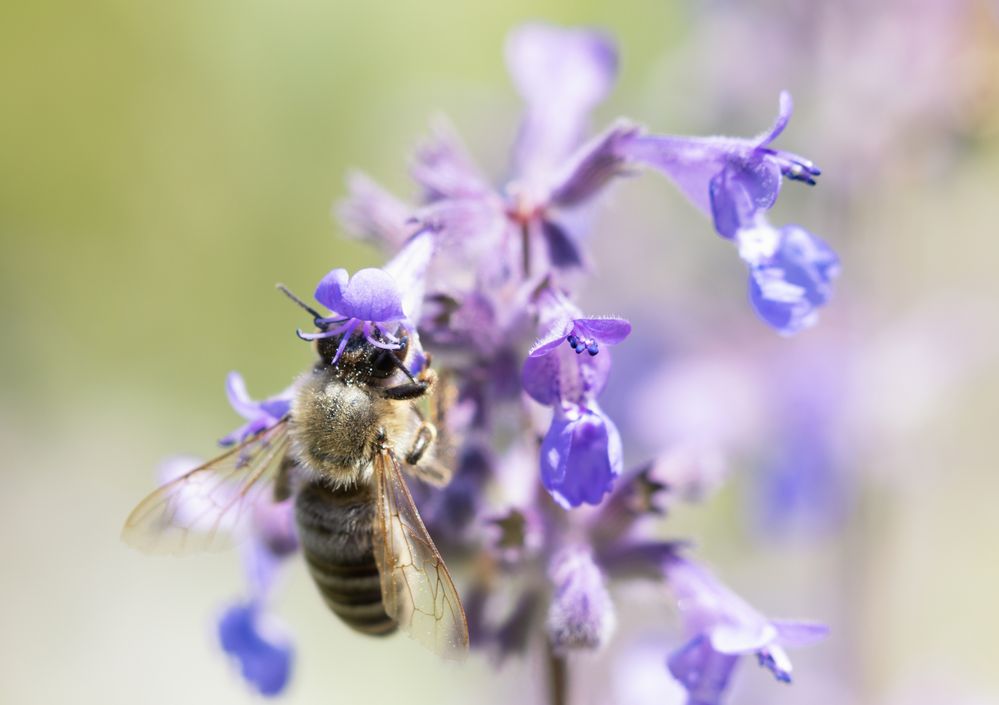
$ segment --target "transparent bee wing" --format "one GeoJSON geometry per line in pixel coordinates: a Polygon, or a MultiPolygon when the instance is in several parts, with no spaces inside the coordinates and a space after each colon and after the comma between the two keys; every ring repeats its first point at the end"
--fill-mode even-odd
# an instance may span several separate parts
{"type": "Polygon", "coordinates": [[[459,596],[445,564],[424,525],[401,473],[398,459],[386,449],[377,455],[374,462],[377,510],[374,528],[374,552],[381,579],[382,597],[386,613],[398,622],[399,626],[426,647],[447,658],[462,659],[467,655],[469,640],[466,618],[459,596]]]}
{"type": "Polygon", "coordinates": [[[160,487],[138,504],[128,517],[122,532],[122,539],[132,546],[148,553],[173,554],[221,550],[230,546],[244,535],[255,503],[265,498],[288,450],[289,440],[287,417],[275,426],[254,436],[220,456],[192,470],[160,487]]]}

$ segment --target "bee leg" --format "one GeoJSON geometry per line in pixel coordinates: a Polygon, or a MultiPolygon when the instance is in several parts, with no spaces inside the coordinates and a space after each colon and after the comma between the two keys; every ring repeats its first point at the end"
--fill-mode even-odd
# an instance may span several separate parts
{"type": "Polygon", "coordinates": [[[412,445],[405,457],[405,461],[411,465],[415,465],[419,463],[436,438],[437,432],[435,427],[431,423],[423,422],[417,431],[412,445]]]}
{"type": "Polygon", "coordinates": [[[383,396],[388,399],[397,400],[413,400],[425,396],[436,381],[437,377],[433,371],[425,368],[413,381],[386,388],[382,392],[383,396]]]}
{"type": "Polygon", "coordinates": [[[386,388],[382,390],[382,394],[385,398],[393,400],[412,400],[425,396],[430,387],[430,383],[423,381],[406,383],[391,387],[386,388]]]}

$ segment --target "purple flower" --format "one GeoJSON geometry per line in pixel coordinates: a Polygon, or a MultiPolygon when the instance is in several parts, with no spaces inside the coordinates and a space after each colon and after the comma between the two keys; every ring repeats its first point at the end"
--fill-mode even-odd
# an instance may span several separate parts
{"type": "Polygon", "coordinates": [[[519,172],[530,179],[541,177],[560,165],[584,139],[590,111],[606,97],[612,86],[617,72],[617,53],[613,42],[601,32],[585,29],[567,29],[545,24],[526,24],[511,32],[506,43],[507,65],[515,85],[525,102],[526,107],[515,150],[515,161],[519,172]]]}
{"type": "Polygon", "coordinates": [[[592,553],[589,549],[579,546],[571,546],[562,550],[553,560],[549,570],[549,576],[555,588],[555,593],[548,612],[546,623],[550,641],[556,652],[563,653],[575,649],[592,650],[600,648],[611,637],[616,621],[612,602],[606,588],[604,575],[593,559],[592,553]]]}
{"type": "Polygon", "coordinates": [[[289,681],[293,656],[293,650],[282,629],[260,611],[259,606],[252,602],[232,605],[221,617],[218,626],[218,636],[223,649],[239,666],[242,677],[264,696],[274,696],[281,693],[289,681]]]}
{"type": "Polygon", "coordinates": [[[815,323],[817,307],[824,305],[831,295],[831,281],[840,274],[839,258],[822,240],[799,226],[791,225],[776,229],[764,222],[752,228],[740,230],[737,235],[741,256],[750,268],[749,294],[752,305],[762,319],[783,334],[792,334],[815,323]]]}
{"type": "Polygon", "coordinates": [[[425,230],[414,235],[400,251],[397,256],[382,269],[372,268],[361,269],[351,277],[344,268],[333,269],[320,281],[315,292],[315,299],[331,310],[332,316],[315,319],[321,332],[311,334],[299,332],[300,338],[313,340],[340,336],[340,342],[330,364],[336,364],[354,332],[360,330],[369,343],[377,347],[393,350],[402,347],[402,341],[398,334],[402,329],[412,345],[418,340],[414,321],[418,320],[424,292],[424,277],[434,250],[432,233],[425,230]]]}
{"type": "Polygon", "coordinates": [[[250,398],[243,377],[237,372],[233,371],[226,378],[226,393],[229,401],[234,410],[246,419],[247,423],[221,439],[219,443],[224,446],[234,445],[274,426],[289,413],[292,389],[288,388],[279,394],[261,401],[255,401],[250,398]]]}
{"type": "Polygon", "coordinates": [[[781,92],[778,117],[770,129],[753,138],[703,137],[689,137],[646,135],[630,140],[626,147],[629,157],[635,161],[653,167],[668,176],[694,204],[713,217],[716,230],[725,238],[733,238],[740,228],[753,226],[757,215],[774,206],[783,176],[812,185],[820,172],[809,160],[792,153],[773,149],[768,146],[785,130],[793,109],[791,97],[787,92],[781,92]]]}
{"type": "Polygon", "coordinates": [[[701,567],[674,554],[669,554],[664,561],[664,572],[676,599],[689,640],[669,658],[669,668],[674,677],[688,690],[690,703],[714,705],[720,701],[740,655],[755,654],[760,665],[771,671],[778,681],[791,683],[791,664],[783,647],[798,647],[816,642],[827,634],[827,628],[818,624],[767,619],[701,567]]]}

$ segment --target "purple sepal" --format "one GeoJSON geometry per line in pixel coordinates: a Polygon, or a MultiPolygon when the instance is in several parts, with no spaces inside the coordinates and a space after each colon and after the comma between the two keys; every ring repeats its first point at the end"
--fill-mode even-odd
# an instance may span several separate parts
{"type": "Polygon", "coordinates": [[[557,503],[566,510],[584,504],[597,505],[612,488],[614,480],[621,472],[622,456],[620,436],[613,422],[597,408],[578,407],[567,413],[558,409],[542,444],[541,453],[541,471],[543,484],[557,503]]]}
{"type": "Polygon", "coordinates": [[[562,226],[550,220],[543,220],[541,224],[541,230],[546,246],[550,263],[553,267],[565,269],[580,267],[583,263],[583,256],[577,244],[562,226]]]}
{"type": "Polygon", "coordinates": [[[392,276],[380,269],[368,268],[357,271],[353,277],[349,277],[346,269],[339,268],[331,271],[321,280],[315,292],[315,298],[337,315],[348,318],[379,323],[397,321],[405,318],[400,291],[392,276]]]}
{"type": "Polygon", "coordinates": [[[749,296],[754,309],[765,322],[783,334],[793,334],[813,324],[816,318],[817,309],[829,300],[832,290],[832,280],[840,273],[839,258],[825,242],[800,226],[789,225],[777,231],[776,247],[771,254],[761,254],[750,259],[749,296]]]}
{"type": "Polygon", "coordinates": [[[258,606],[251,603],[240,603],[232,606],[222,616],[218,625],[218,636],[223,650],[239,664],[242,677],[262,695],[275,696],[281,693],[288,683],[292,666],[293,648],[273,619],[261,614],[258,606]]]}
{"type": "Polygon", "coordinates": [[[261,401],[251,400],[244,379],[238,372],[232,371],[226,377],[226,393],[230,404],[237,413],[247,420],[247,423],[219,440],[220,445],[227,446],[239,443],[256,434],[271,428],[284,418],[290,412],[290,389],[284,391],[278,395],[261,401]]]}
{"type": "Polygon", "coordinates": [[[571,546],[562,550],[553,560],[548,572],[555,589],[548,613],[546,623],[549,639],[556,652],[563,653],[572,650],[594,650],[600,648],[610,637],[616,622],[613,604],[606,588],[604,575],[595,562],[591,550],[576,546],[571,546]]]}
{"type": "Polygon", "coordinates": [[[514,84],[526,103],[525,115],[520,128],[515,153],[518,172],[530,178],[546,172],[566,158],[578,145],[584,132],[590,111],[606,97],[616,76],[617,56],[614,43],[602,33],[586,29],[566,29],[544,24],[526,24],[511,32],[506,42],[506,60],[514,84]]]}

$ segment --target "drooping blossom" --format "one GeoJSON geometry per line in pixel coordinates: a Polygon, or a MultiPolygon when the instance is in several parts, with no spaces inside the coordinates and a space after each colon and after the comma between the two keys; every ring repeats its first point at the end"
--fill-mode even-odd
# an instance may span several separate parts
{"type": "Polygon", "coordinates": [[[791,683],[792,665],[783,647],[807,646],[823,638],[829,632],[826,627],[814,623],[780,620],[769,620],[721,583],[704,568],[675,554],[664,560],[663,570],[681,615],[688,641],[669,657],[669,671],[688,691],[690,705],[714,705],[720,703],[740,656],[754,655],[761,666],[769,670],[779,682],[791,683]]]}

